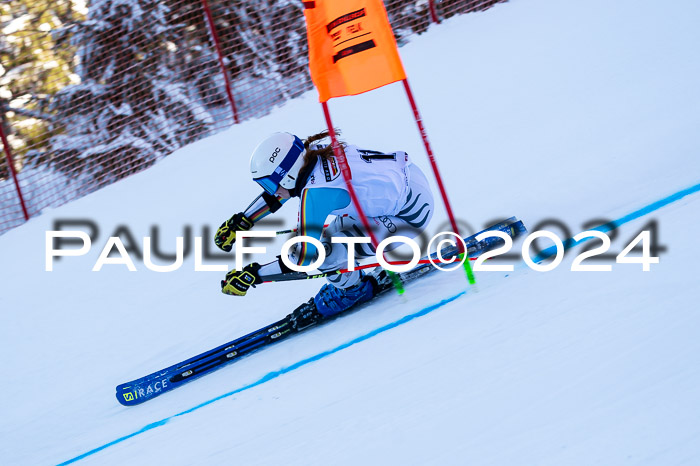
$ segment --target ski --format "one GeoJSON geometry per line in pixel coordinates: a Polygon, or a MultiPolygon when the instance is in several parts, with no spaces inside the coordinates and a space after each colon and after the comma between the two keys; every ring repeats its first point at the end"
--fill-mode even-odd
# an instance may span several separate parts
{"type": "MultiPolygon", "coordinates": [[[[123,406],[134,406],[174,389],[186,382],[196,379],[261,348],[285,339],[306,329],[292,329],[291,313],[283,319],[174,365],[129,382],[116,386],[116,398],[123,406]]],[[[474,238],[485,231],[499,230],[515,238],[526,232],[523,222],[512,217],[465,239],[468,257],[476,257],[487,251],[500,246],[503,242],[500,238],[490,237],[478,242],[474,238]]],[[[424,262],[409,271],[397,274],[403,283],[408,283],[424,276],[437,269],[428,262],[424,262]]],[[[286,276],[265,277],[265,281],[281,281],[285,280],[318,278],[320,276],[301,273],[293,273],[286,276]]],[[[440,252],[445,259],[452,257],[458,253],[457,246],[448,246],[440,252]]],[[[377,295],[369,303],[392,288],[391,281],[382,281],[377,295]]],[[[296,310],[312,305],[313,299],[299,306],[296,310]]],[[[332,273],[342,273],[341,270],[319,275],[325,277],[332,273]]],[[[333,320],[339,316],[328,319],[324,319],[321,323],[333,320]]],[[[351,309],[340,314],[345,315],[355,309],[351,309]]],[[[430,255],[434,260],[437,256],[437,252],[430,255]]]]}

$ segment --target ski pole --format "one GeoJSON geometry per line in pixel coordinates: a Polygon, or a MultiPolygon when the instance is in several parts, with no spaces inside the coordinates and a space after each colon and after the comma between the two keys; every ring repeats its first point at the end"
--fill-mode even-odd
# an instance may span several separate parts
{"type": "MultiPolygon", "coordinates": [[[[314,274],[309,274],[302,272],[292,272],[276,274],[261,277],[264,283],[283,281],[301,280],[310,279],[322,278],[330,276],[349,272],[349,269],[345,268],[346,269],[338,269],[326,272],[322,272],[314,274]]],[[[353,270],[359,270],[377,267],[381,265],[377,263],[370,263],[356,266],[353,270]]],[[[404,265],[410,263],[410,261],[390,261],[387,263],[394,265],[404,265]]],[[[417,265],[422,264],[428,264],[432,262],[428,259],[420,259],[417,265]]],[[[478,259],[478,257],[470,257],[469,260],[473,261],[478,259]]]]}

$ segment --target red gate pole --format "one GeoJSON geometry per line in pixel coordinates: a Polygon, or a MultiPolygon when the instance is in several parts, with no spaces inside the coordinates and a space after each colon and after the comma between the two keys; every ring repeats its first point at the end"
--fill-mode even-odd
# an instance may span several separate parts
{"type": "Polygon", "coordinates": [[[429,7],[431,18],[434,23],[439,24],[440,22],[437,12],[435,4],[435,0],[429,0],[429,7]]]}
{"type": "Polygon", "coordinates": [[[231,81],[227,70],[224,63],[223,52],[218,34],[217,34],[212,13],[207,0],[202,0],[203,7],[209,28],[210,33],[216,49],[219,63],[225,82],[225,86],[227,94],[233,114],[235,124],[239,124],[239,118],[233,95],[231,81]]]}
{"type": "Polygon", "coordinates": [[[6,136],[3,125],[3,119],[0,119],[0,136],[4,149],[8,166],[13,178],[21,205],[25,220],[29,220],[29,216],[18,180],[16,171],[14,165],[9,142],[6,136]]]}
{"type": "MultiPolygon", "coordinates": [[[[352,201],[356,207],[365,230],[369,233],[372,244],[376,252],[379,243],[370,225],[369,221],[361,207],[353,186],[351,182],[352,175],[343,150],[339,144],[335,133],[327,103],[325,100],[322,104],[324,114],[328,128],[334,154],[340,165],[342,173],[352,201]]],[[[392,271],[386,270],[394,286],[399,294],[403,294],[404,290],[403,285],[398,277],[392,271]]]]}
{"type": "MultiPolygon", "coordinates": [[[[434,156],[423,123],[410,87],[407,79],[402,79],[404,86],[410,104],[430,162],[432,168],[434,172],[439,189],[454,233],[459,234],[458,227],[451,206],[447,197],[447,194],[434,156]]],[[[465,260],[465,269],[470,285],[475,283],[474,275],[468,260],[465,260]]],[[[461,242],[458,243],[460,253],[467,254],[461,242]]]]}
{"type": "Polygon", "coordinates": [[[359,203],[358,199],[351,182],[352,175],[343,150],[338,143],[337,139],[331,119],[328,107],[327,102],[322,102],[323,111],[327,124],[334,154],[339,163],[352,201],[357,208],[362,224],[369,234],[373,245],[376,249],[378,245],[378,242],[371,228],[368,220],[359,203]]]}

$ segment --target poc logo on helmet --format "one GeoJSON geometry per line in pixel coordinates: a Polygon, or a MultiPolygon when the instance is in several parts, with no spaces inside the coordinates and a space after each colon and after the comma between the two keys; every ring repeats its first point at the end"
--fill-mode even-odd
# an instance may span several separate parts
{"type": "Polygon", "coordinates": [[[280,153],[281,149],[278,147],[277,147],[270,157],[269,160],[271,163],[274,163],[276,156],[280,153]]]}

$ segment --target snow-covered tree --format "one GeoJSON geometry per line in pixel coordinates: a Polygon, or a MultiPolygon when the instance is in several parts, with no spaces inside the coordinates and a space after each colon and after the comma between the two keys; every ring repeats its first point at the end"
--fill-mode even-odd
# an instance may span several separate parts
{"type": "MultiPolygon", "coordinates": [[[[19,170],[24,162],[24,156],[27,151],[45,144],[52,129],[52,116],[48,111],[49,97],[61,89],[75,80],[73,59],[74,50],[61,44],[63,37],[53,35],[51,31],[71,24],[75,21],[83,19],[80,9],[73,0],[7,0],[0,3],[0,121],[10,141],[16,166],[19,170]]],[[[4,164],[0,163],[0,180],[8,174],[4,164]]]]}
{"type": "Polygon", "coordinates": [[[267,112],[276,104],[294,97],[312,88],[308,67],[308,51],[302,2],[294,0],[257,0],[241,1],[209,0],[218,34],[221,40],[226,65],[236,88],[243,118],[267,112]]]}
{"type": "Polygon", "coordinates": [[[64,131],[50,139],[50,149],[36,158],[36,163],[49,162],[62,169],[91,178],[94,187],[110,183],[167,155],[183,145],[203,136],[212,122],[211,116],[201,102],[190,84],[184,78],[183,63],[176,61],[178,25],[170,22],[169,9],[164,2],[152,0],[93,0],[89,5],[87,19],[74,25],[72,41],[77,48],[79,64],[75,73],[82,79],[80,84],[64,88],[54,96],[51,108],[64,131]]]}

